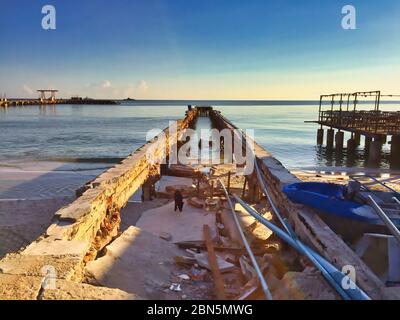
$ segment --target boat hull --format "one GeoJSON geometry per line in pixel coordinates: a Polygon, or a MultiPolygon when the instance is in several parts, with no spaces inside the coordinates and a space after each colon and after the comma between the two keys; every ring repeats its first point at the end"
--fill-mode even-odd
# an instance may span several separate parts
{"type": "MultiPolygon", "coordinates": [[[[283,191],[291,201],[309,206],[325,213],[370,224],[379,225],[383,224],[379,217],[370,206],[361,204],[355,201],[345,199],[344,194],[345,190],[345,186],[329,183],[308,182],[306,183],[297,183],[288,185],[283,188],[283,191]]],[[[399,219],[393,219],[393,221],[399,228],[400,224],[399,219]]]]}

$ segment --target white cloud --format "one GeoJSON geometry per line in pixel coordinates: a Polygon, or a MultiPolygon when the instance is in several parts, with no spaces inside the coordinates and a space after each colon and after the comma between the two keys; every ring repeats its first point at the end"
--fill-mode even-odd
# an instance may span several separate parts
{"type": "Polygon", "coordinates": [[[110,88],[111,86],[111,82],[108,80],[104,80],[101,85],[102,88],[110,88]]]}
{"type": "Polygon", "coordinates": [[[138,83],[137,88],[139,92],[144,93],[147,91],[149,87],[146,81],[144,80],[140,80],[138,83]]]}

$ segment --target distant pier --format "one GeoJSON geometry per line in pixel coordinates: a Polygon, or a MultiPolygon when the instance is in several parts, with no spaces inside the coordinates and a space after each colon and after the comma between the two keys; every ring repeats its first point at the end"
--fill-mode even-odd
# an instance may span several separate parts
{"type": "Polygon", "coordinates": [[[56,98],[55,94],[59,91],[55,89],[40,89],[36,91],[40,93],[39,98],[35,99],[18,98],[14,98],[8,99],[5,97],[0,98],[0,107],[18,106],[39,105],[44,105],[67,104],[88,104],[92,105],[96,104],[105,105],[115,105],[119,103],[115,100],[105,99],[96,99],[77,97],[72,97],[69,99],[64,99],[56,98]],[[50,96],[46,96],[46,93],[50,93],[50,96]]]}
{"type": "Polygon", "coordinates": [[[334,149],[339,152],[343,150],[344,146],[344,131],[351,132],[351,137],[347,141],[347,151],[354,151],[361,143],[361,136],[364,136],[365,151],[368,155],[368,160],[373,163],[379,162],[381,155],[382,146],[386,143],[391,144],[391,160],[397,162],[400,158],[400,111],[384,111],[380,110],[380,104],[382,95],[380,91],[371,91],[367,92],[343,93],[336,94],[324,95],[320,97],[318,120],[313,122],[321,125],[317,132],[317,145],[324,145],[324,137],[326,133],[326,145],[327,149],[334,149]],[[359,110],[360,105],[359,98],[371,98],[373,107],[368,110],[359,110]],[[327,111],[326,109],[326,101],[330,103],[327,111]],[[324,126],[328,127],[325,133],[324,126]]]}

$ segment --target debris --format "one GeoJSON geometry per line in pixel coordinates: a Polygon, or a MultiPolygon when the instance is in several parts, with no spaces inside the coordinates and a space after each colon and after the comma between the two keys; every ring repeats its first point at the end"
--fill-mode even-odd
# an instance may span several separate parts
{"type": "Polygon", "coordinates": [[[174,243],[179,247],[185,249],[190,248],[194,248],[205,249],[205,245],[204,241],[200,240],[202,241],[185,241],[174,243]]]}
{"type": "Polygon", "coordinates": [[[187,297],[187,295],[182,295],[181,297],[182,299],[186,299],[187,297]]]}
{"type": "Polygon", "coordinates": [[[166,232],[161,232],[159,236],[162,239],[167,241],[171,241],[172,239],[172,235],[166,232]]]}
{"type": "Polygon", "coordinates": [[[205,209],[208,211],[215,209],[217,209],[218,203],[219,203],[218,199],[211,199],[209,198],[205,200],[205,209]]]}
{"type": "Polygon", "coordinates": [[[182,274],[177,277],[183,280],[190,280],[190,277],[186,274],[182,274]]]}
{"type": "Polygon", "coordinates": [[[274,254],[264,254],[263,259],[265,261],[269,264],[273,266],[276,271],[277,274],[276,274],[279,279],[281,279],[289,270],[288,266],[284,263],[284,262],[278,255],[274,254]]]}
{"type": "Polygon", "coordinates": [[[255,278],[251,280],[244,286],[244,292],[236,299],[239,300],[244,300],[249,299],[252,294],[254,294],[258,287],[258,280],[255,278]]]}
{"type": "Polygon", "coordinates": [[[182,291],[181,286],[180,284],[176,283],[172,283],[170,287],[169,286],[169,290],[173,291],[178,292],[182,291]]]}
{"type": "Polygon", "coordinates": [[[195,267],[192,267],[190,271],[191,275],[191,279],[194,281],[202,281],[204,280],[206,275],[207,275],[207,271],[203,269],[199,269],[195,267]]]}
{"type": "Polygon", "coordinates": [[[221,252],[217,254],[219,255],[226,261],[230,263],[235,264],[236,262],[236,258],[237,256],[231,253],[227,252],[221,252]]]}
{"type": "Polygon", "coordinates": [[[225,273],[224,276],[224,281],[229,284],[232,284],[236,282],[238,278],[236,273],[231,272],[229,273],[225,273]]]}
{"type": "MultiPolygon", "coordinates": [[[[220,236],[219,239],[223,246],[219,245],[215,245],[214,248],[217,251],[225,251],[230,252],[234,254],[240,255],[244,253],[245,253],[245,249],[236,246],[232,246],[232,245],[228,238],[227,238],[220,236]]],[[[182,242],[176,242],[175,244],[180,248],[184,249],[193,248],[198,250],[200,249],[205,250],[206,248],[204,241],[184,241],[182,242]]],[[[255,248],[254,252],[258,254],[258,252],[255,248]]]]}
{"type": "Polygon", "coordinates": [[[196,259],[194,258],[183,256],[175,256],[174,258],[174,262],[179,265],[184,266],[189,266],[193,265],[196,261],[196,259]]]}
{"type": "Polygon", "coordinates": [[[188,204],[196,208],[200,208],[199,209],[203,208],[204,205],[203,204],[202,200],[196,197],[192,197],[194,198],[189,198],[188,200],[188,204]]]}
{"type": "Polygon", "coordinates": [[[243,256],[239,258],[239,261],[242,272],[245,277],[250,280],[256,278],[257,280],[257,274],[255,270],[250,264],[245,256],[243,256]]]}
{"type": "MultiPolygon", "coordinates": [[[[232,270],[235,266],[232,264],[226,261],[217,254],[216,253],[218,268],[221,272],[226,272],[232,270]]],[[[208,254],[203,252],[204,253],[197,254],[196,253],[195,258],[198,264],[203,267],[209,269],[207,270],[211,270],[211,269],[208,258],[208,254]]]]}
{"type": "Polygon", "coordinates": [[[237,288],[226,288],[225,291],[229,296],[236,297],[241,293],[239,289],[237,288]]]}
{"type": "Polygon", "coordinates": [[[223,224],[221,223],[217,223],[217,228],[221,230],[224,230],[225,228],[223,224]]]}
{"type": "Polygon", "coordinates": [[[189,249],[184,250],[192,256],[194,256],[196,254],[200,253],[200,250],[196,251],[189,249]]]}

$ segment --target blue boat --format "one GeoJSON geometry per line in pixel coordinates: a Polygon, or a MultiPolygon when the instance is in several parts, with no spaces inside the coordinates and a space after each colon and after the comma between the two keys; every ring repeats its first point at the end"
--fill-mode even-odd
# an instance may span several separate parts
{"type": "MultiPolygon", "coordinates": [[[[366,204],[366,202],[346,199],[347,191],[347,186],[329,183],[306,182],[304,183],[297,183],[288,185],[283,188],[283,191],[289,199],[296,203],[303,204],[319,210],[325,213],[366,223],[376,225],[383,225],[383,224],[379,217],[375,212],[373,208],[366,204]]],[[[395,213],[388,215],[396,226],[400,228],[400,215],[395,213]]],[[[362,199],[362,194],[361,192],[358,198],[362,199]]],[[[395,212],[393,209],[389,211],[395,212]]]]}

